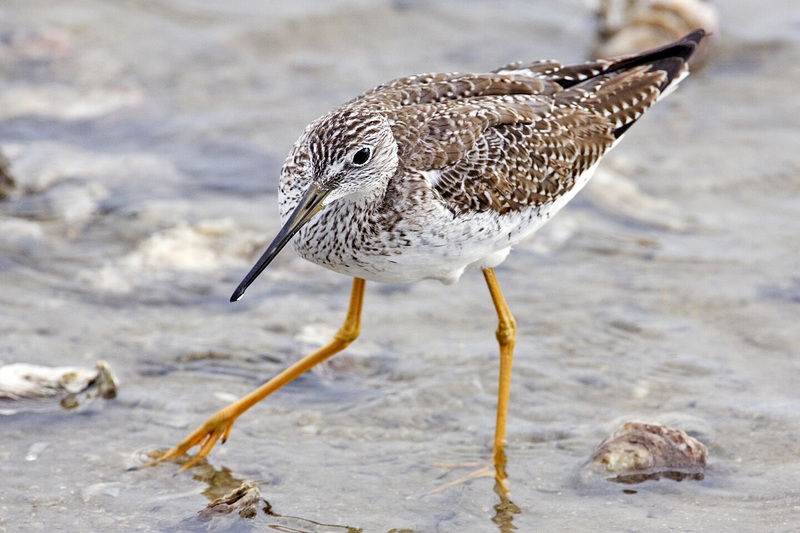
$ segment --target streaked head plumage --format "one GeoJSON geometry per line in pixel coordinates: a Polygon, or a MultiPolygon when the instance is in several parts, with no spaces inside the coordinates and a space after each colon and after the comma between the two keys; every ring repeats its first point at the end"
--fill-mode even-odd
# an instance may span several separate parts
{"type": "MultiPolygon", "coordinates": [[[[398,167],[397,145],[386,117],[381,113],[358,107],[344,107],[322,117],[310,125],[295,146],[292,162],[304,161],[304,165],[296,165],[299,171],[306,173],[305,180],[328,192],[325,205],[351,194],[371,191],[386,184],[398,167]]],[[[286,178],[297,180],[298,176],[294,175],[286,178]]],[[[289,173],[297,171],[290,168],[289,173]]]]}

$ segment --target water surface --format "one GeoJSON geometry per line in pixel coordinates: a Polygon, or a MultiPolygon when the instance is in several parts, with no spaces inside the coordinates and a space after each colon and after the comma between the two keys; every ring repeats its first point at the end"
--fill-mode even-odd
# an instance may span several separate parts
{"type": "Polygon", "coordinates": [[[397,76],[426,71],[479,71],[520,59],[583,60],[594,39],[591,15],[580,0],[545,6],[523,2],[291,2],[122,2],[28,0],[0,6],[0,145],[20,186],[0,207],[0,361],[91,366],[107,359],[120,377],[119,397],[72,412],[53,409],[20,412],[0,418],[0,531],[249,529],[292,528],[298,531],[490,531],[577,530],[794,530],[799,522],[800,306],[800,164],[798,122],[800,70],[800,12],[793,1],[774,1],[769,9],[721,4],[721,26],[709,63],[639,123],[607,160],[598,179],[535,238],[519,246],[496,272],[519,325],[506,452],[515,508],[503,505],[486,478],[430,496],[428,491],[465,473],[435,465],[486,460],[491,455],[497,374],[496,318],[480,273],[467,273],[458,284],[367,285],[362,337],[347,351],[257,406],[239,420],[228,443],[213,450],[208,468],[177,474],[177,464],[130,471],[144,451],[171,446],[228,401],[247,392],[326,339],[344,319],[351,281],[284,252],[235,306],[227,298],[278,227],[276,187],[280,164],[306,123],[366,89],[397,76]],[[709,446],[710,464],[703,481],[660,481],[631,486],[580,482],[579,469],[598,443],[622,420],[660,421],[688,431],[709,446]],[[196,513],[215,495],[243,479],[256,481],[275,514],[200,523],[196,513]],[[620,184],[635,184],[633,200],[620,200],[620,184]]]}

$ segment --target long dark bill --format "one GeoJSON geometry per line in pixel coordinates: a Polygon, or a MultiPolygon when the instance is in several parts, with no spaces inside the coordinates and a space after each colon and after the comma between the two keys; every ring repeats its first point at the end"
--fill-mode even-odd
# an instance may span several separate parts
{"type": "Polygon", "coordinates": [[[286,222],[258,261],[240,283],[230,298],[231,302],[238,301],[252,282],[256,279],[301,228],[315,215],[323,208],[323,202],[330,192],[320,189],[316,185],[311,184],[286,222]]]}

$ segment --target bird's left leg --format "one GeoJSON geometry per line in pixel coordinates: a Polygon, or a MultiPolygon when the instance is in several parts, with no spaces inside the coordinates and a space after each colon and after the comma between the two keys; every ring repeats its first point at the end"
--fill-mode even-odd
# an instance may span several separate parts
{"type": "Polygon", "coordinates": [[[306,356],[249,394],[224,408],[213,415],[182,442],[166,452],[154,455],[156,462],[162,462],[178,458],[196,445],[200,446],[197,455],[183,465],[182,469],[189,468],[207,456],[218,440],[226,441],[237,418],[255,404],[320,363],[347,347],[360,333],[362,308],[365,280],[356,277],[353,284],[348,312],[344,323],[329,344],[306,356]]]}
{"type": "MultiPolygon", "coordinates": [[[[516,322],[506,303],[492,268],[482,270],[498,315],[499,323],[496,335],[500,349],[500,366],[496,425],[493,449],[493,465],[487,465],[457,480],[450,482],[431,491],[431,493],[436,493],[451,487],[473,479],[495,476],[498,488],[507,496],[509,492],[506,470],[505,441],[510,389],[510,382],[516,333],[516,322]]],[[[471,466],[469,465],[441,465],[445,466],[471,466]]]]}
{"type": "Polygon", "coordinates": [[[490,293],[498,315],[499,323],[496,335],[500,350],[500,364],[498,398],[495,438],[493,448],[493,460],[496,472],[496,479],[504,492],[508,492],[507,474],[505,469],[506,461],[505,451],[507,418],[508,410],[513,357],[516,335],[516,322],[506,303],[492,268],[488,268],[483,271],[490,293]]]}

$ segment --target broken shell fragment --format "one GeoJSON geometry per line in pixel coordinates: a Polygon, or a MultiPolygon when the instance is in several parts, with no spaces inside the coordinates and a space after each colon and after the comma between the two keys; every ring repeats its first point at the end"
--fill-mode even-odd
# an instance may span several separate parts
{"type": "Polygon", "coordinates": [[[270,507],[269,503],[264,500],[257,484],[251,481],[243,481],[241,485],[221,497],[214,500],[208,504],[206,508],[199,512],[200,519],[204,521],[210,520],[215,517],[230,514],[236,512],[241,518],[254,518],[258,513],[258,508],[263,508],[265,512],[269,511],[270,507]]]}
{"type": "Polygon", "coordinates": [[[108,362],[99,361],[94,368],[76,367],[51,367],[21,363],[0,365],[0,401],[0,414],[13,414],[27,407],[8,407],[5,402],[51,398],[59,398],[61,407],[68,409],[72,409],[89,400],[99,397],[106,399],[116,398],[118,382],[108,362]]]}
{"type": "Polygon", "coordinates": [[[706,446],[683,431],[662,425],[640,422],[626,422],[601,443],[588,465],[597,473],[605,475],[607,480],[629,484],[638,483],[663,477],[679,481],[685,479],[703,479],[703,473],[708,463],[708,458],[706,446]]]}

